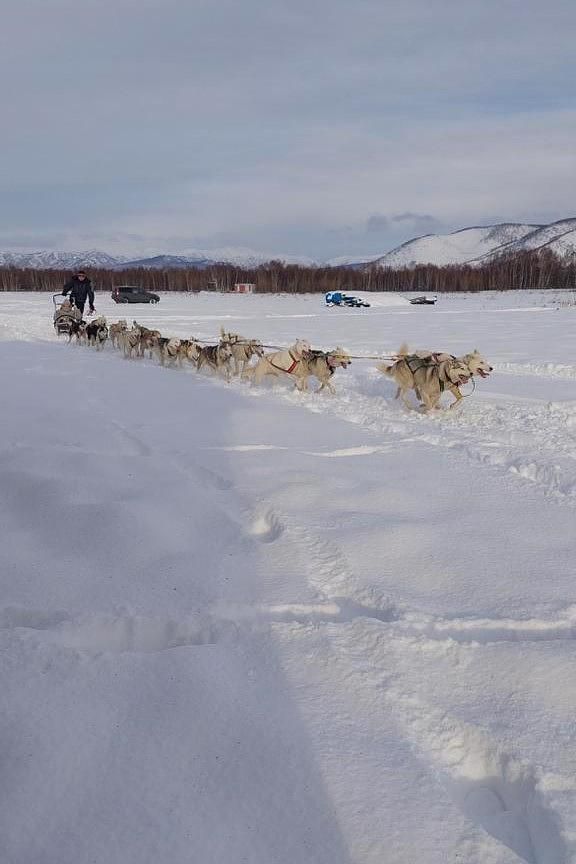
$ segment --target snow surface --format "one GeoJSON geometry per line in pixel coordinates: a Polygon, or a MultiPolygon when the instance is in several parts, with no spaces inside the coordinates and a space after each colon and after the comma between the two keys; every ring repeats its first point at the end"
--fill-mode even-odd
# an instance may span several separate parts
{"type": "Polygon", "coordinates": [[[0,360],[3,368],[0,469],[0,506],[2,799],[0,805],[1,860],[11,864],[447,864],[569,864],[576,861],[576,596],[574,565],[576,538],[576,310],[569,295],[532,293],[442,296],[435,307],[415,307],[384,294],[371,309],[326,309],[321,297],[165,295],[157,307],[116,307],[108,297],[97,297],[97,311],[113,320],[126,314],[170,334],[214,338],[221,326],[282,346],[301,336],[320,348],[343,344],[355,355],[387,355],[402,343],[460,353],[478,347],[496,367],[456,412],[430,417],[404,411],[394,399],[394,388],[368,358],[335,375],[335,397],[295,393],[284,383],[258,388],[134,360],[59,343],[52,330],[50,296],[0,294],[0,360]]]}

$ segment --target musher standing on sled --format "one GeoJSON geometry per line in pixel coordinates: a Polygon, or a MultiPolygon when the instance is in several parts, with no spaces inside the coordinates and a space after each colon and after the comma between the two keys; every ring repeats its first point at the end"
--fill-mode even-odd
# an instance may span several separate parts
{"type": "Polygon", "coordinates": [[[62,293],[64,297],[69,293],[72,302],[79,310],[83,315],[86,299],[89,299],[89,314],[95,313],[94,304],[94,293],[91,282],[84,271],[78,271],[65,285],[62,293]]]}

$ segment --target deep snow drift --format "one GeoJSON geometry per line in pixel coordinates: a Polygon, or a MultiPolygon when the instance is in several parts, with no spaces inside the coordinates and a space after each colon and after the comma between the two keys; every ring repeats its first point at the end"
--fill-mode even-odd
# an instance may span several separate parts
{"type": "Polygon", "coordinates": [[[373,360],[358,360],[335,376],[336,396],[301,395],[282,384],[257,388],[178,370],[58,343],[52,331],[49,296],[0,294],[0,361],[3,369],[0,466],[2,698],[0,708],[3,748],[0,823],[4,861],[14,864],[156,864],[160,862],[216,864],[513,864],[567,864],[576,860],[576,587],[576,366],[572,358],[576,310],[560,295],[488,295],[440,299],[436,307],[416,307],[382,296],[371,310],[324,309],[318,297],[164,296],[158,307],[119,307],[98,296],[97,309],[112,320],[126,313],[171,335],[215,337],[221,325],[281,346],[300,336],[325,349],[341,343],[357,355],[387,354],[402,343],[460,353],[478,347],[497,368],[455,412],[429,417],[403,411],[373,360]]]}

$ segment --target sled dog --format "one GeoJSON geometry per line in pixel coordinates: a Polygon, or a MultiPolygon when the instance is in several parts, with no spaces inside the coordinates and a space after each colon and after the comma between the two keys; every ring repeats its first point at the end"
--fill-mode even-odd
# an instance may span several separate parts
{"type": "Polygon", "coordinates": [[[99,350],[102,348],[108,337],[108,329],[106,319],[104,316],[100,316],[86,325],[85,331],[88,344],[94,346],[99,350]]]}
{"type": "Polygon", "coordinates": [[[87,325],[85,321],[81,320],[71,320],[69,325],[68,338],[69,344],[74,337],[77,343],[81,344],[86,338],[86,329],[87,325]]]}
{"type": "Polygon", "coordinates": [[[264,350],[262,344],[258,340],[250,339],[250,340],[234,342],[230,343],[232,370],[232,374],[236,375],[243,376],[253,356],[260,358],[264,356],[264,350]]]}
{"type": "Polygon", "coordinates": [[[304,354],[301,362],[293,373],[297,380],[297,385],[299,389],[304,391],[308,390],[308,378],[315,377],[320,383],[319,392],[325,388],[332,393],[336,392],[330,380],[338,367],[347,368],[351,362],[351,358],[345,350],[339,347],[327,352],[312,350],[304,354]]]}
{"type": "MultiPolygon", "coordinates": [[[[474,376],[485,378],[493,371],[493,367],[485,359],[477,349],[460,357],[441,352],[435,352],[427,350],[421,350],[410,353],[404,344],[398,354],[399,358],[410,356],[419,358],[427,362],[435,363],[448,362],[464,364],[468,371],[468,380],[474,376]]],[[[451,407],[458,403],[463,397],[458,384],[446,381],[444,387],[454,395],[455,400],[451,407]]],[[[400,394],[400,387],[396,394],[397,399],[400,394]]],[[[382,371],[387,367],[377,367],[382,371]]],[[[417,390],[416,388],[408,388],[417,390]]]]}
{"type": "Polygon", "coordinates": [[[414,390],[425,411],[429,411],[437,407],[443,392],[448,389],[455,397],[454,405],[463,397],[458,387],[468,382],[472,374],[462,359],[440,354],[436,355],[424,352],[425,356],[421,356],[417,353],[409,354],[403,345],[398,354],[399,359],[390,366],[383,364],[377,368],[397,383],[396,398],[401,398],[407,408],[412,408],[407,398],[410,390],[414,390]]]}
{"type": "Polygon", "coordinates": [[[117,348],[121,345],[122,334],[127,331],[127,323],[125,319],[122,319],[117,322],[113,323],[109,326],[109,336],[112,347],[117,348]]]}
{"type": "Polygon", "coordinates": [[[199,371],[205,364],[220,374],[224,374],[228,381],[230,377],[230,369],[229,362],[232,356],[231,347],[228,343],[221,343],[217,345],[202,346],[199,350],[197,365],[199,371]]]}
{"type": "Polygon", "coordinates": [[[139,350],[141,334],[141,331],[139,326],[133,322],[132,328],[125,331],[121,334],[120,341],[124,351],[124,356],[129,359],[131,358],[133,353],[137,357],[139,354],[139,350]]]}
{"type": "Polygon", "coordinates": [[[197,365],[197,363],[200,351],[200,345],[193,339],[181,339],[177,354],[178,363],[181,367],[184,360],[187,360],[194,365],[197,365]]]}
{"type": "MultiPolygon", "coordinates": [[[[282,377],[288,376],[293,379],[298,377],[298,368],[303,362],[305,354],[311,351],[310,343],[305,340],[299,340],[287,349],[268,354],[264,354],[254,366],[246,370],[246,374],[257,384],[261,384],[263,379],[267,376],[282,377]]],[[[294,383],[299,387],[299,380],[294,383]]]]}
{"type": "Polygon", "coordinates": [[[152,330],[142,325],[139,325],[134,319],[133,323],[133,327],[138,328],[139,332],[138,349],[138,354],[140,357],[144,356],[144,352],[148,350],[148,355],[151,359],[154,353],[156,340],[162,336],[159,330],[152,330]]]}

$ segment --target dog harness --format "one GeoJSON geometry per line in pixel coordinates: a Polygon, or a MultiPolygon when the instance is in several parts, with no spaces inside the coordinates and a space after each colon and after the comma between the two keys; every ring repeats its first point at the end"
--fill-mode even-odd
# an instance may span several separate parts
{"type": "Polygon", "coordinates": [[[411,357],[403,358],[411,373],[413,374],[420,369],[428,366],[437,365],[436,363],[430,363],[428,359],[421,358],[414,356],[411,357]]]}
{"type": "Polygon", "coordinates": [[[270,364],[275,368],[288,374],[292,373],[296,367],[300,364],[301,360],[294,357],[291,351],[287,351],[292,361],[291,365],[287,368],[282,367],[276,364],[270,360],[270,364]]]}
{"type": "MultiPolygon", "coordinates": [[[[422,358],[413,356],[413,357],[404,358],[404,361],[413,375],[417,371],[422,368],[439,365],[439,361],[435,359],[431,363],[429,358],[422,358]],[[417,365],[414,366],[415,362],[417,365]]],[[[446,381],[441,376],[439,371],[438,378],[440,393],[444,393],[446,381]]],[[[434,358],[435,354],[430,356],[434,358]]]]}

